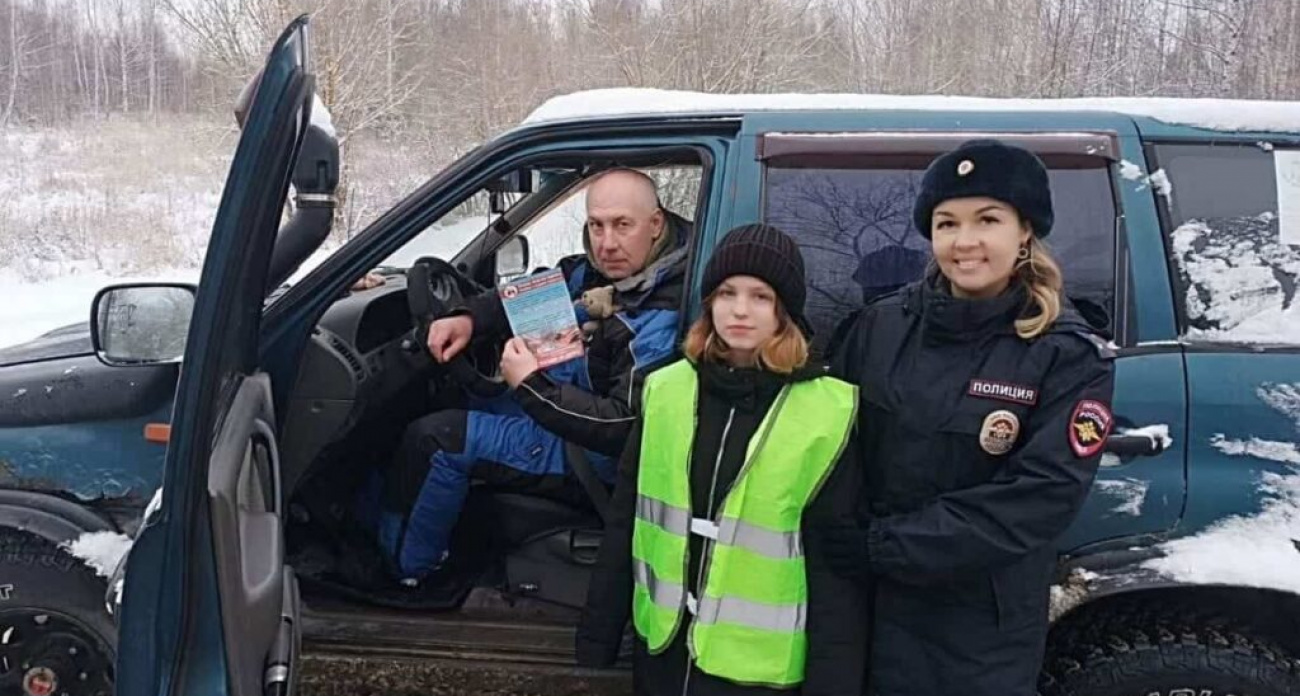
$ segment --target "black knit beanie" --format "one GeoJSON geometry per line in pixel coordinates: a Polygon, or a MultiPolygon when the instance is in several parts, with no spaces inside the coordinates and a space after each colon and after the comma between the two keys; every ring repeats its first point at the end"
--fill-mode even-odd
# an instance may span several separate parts
{"type": "Polygon", "coordinates": [[[1039,158],[1027,150],[991,139],[975,139],[967,142],[934,160],[924,174],[913,212],[913,224],[925,238],[930,239],[933,210],[941,203],[954,198],[987,197],[1009,204],[1029,223],[1035,236],[1042,239],[1050,233],[1054,217],[1047,169],[1039,158]]]}
{"type": "Polygon", "coordinates": [[[763,224],[750,224],[732,229],[716,247],[705,268],[701,296],[708,297],[727,278],[737,275],[755,276],[772,286],[785,309],[802,328],[805,324],[803,314],[806,297],[805,271],[803,257],[797,244],[787,235],[775,227],[763,224]]]}

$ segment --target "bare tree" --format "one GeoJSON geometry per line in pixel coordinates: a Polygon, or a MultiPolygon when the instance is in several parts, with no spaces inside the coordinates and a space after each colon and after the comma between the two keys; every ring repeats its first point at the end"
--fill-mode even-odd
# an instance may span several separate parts
{"type": "Polygon", "coordinates": [[[318,90],[335,115],[344,141],[361,132],[395,134],[447,156],[508,127],[548,97],[584,88],[630,86],[727,92],[841,91],[1043,97],[1146,95],[1296,99],[1300,94],[1300,4],[1294,0],[40,0],[0,0],[0,121],[72,118],[85,114],[173,109],[226,111],[235,93],[260,65],[269,44],[298,13],[312,12],[318,90]]]}
{"type": "Polygon", "coordinates": [[[157,22],[157,0],[146,0],[143,26],[146,33],[147,69],[148,86],[147,91],[147,109],[150,114],[156,114],[158,109],[159,74],[158,69],[158,40],[159,28],[157,22]]]}
{"type": "Polygon", "coordinates": [[[19,11],[16,3],[11,3],[9,9],[9,42],[10,46],[8,66],[8,95],[5,108],[0,123],[8,124],[12,117],[20,81],[25,40],[20,31],[19,11]]]}

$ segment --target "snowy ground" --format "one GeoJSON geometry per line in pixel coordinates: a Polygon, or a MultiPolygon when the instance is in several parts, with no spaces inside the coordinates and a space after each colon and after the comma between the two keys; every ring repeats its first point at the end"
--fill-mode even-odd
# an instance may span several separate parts
{"type": "Polygon", "coordinates": [[[172,117],[154,123],[111,118],[60,129],[19,127],[0,130],[0,160],[5,162],[0,192],[0,347],[26,341],[58,326],[87,321],[92,297],[104,285],[132,280],[193,281],[197,276],[234,139],[234,129],[220,121],[191,117],[172,117]]]}
{"type": "Polygon", "coordinates": [[[164,280],[186,282],[195,282],[199,273],[192,269],[173,269],[149,275],[116,277],[101,271],[72,274],[41,282],[27,282],[11,270],[0,270],[0,336],[0,348],[28,341],[50,330],[72,323],[88,321],[92,299],[97,291],[106,285],[134,280],[164,280]]]}
{"type": "MultiPolygon", "coordinates": [[[[53,329],[73,323],[88,321],[93,297],[103,287],[114,283],[156,281],[197,283],[201,272],[198,266],[157,269],[149,273],[117,275],[82,264],[71,264],[48,280],[29,280],[12,269],[0,268],[0,348],[25,342],[53,329]]],[[[485,216],[466,217],[445,226],[430,228],[386,260],[383,264],[404,267],[422,256],[449,257],[462,248],[489,224],[485,216]]],[[[563,256],[581,252],[581,247],[573,241],[573,230],[580,229],[581,221],[574,213],[583,206],[581,197],[577,197],[552,213],[532,238],[532,265],[551,265],[563,256]]],[[[289,280],[295,283],[337,249],[337,244],[329,244],[308,259],[289,280]]]]}
{"type": "MultiPolygon", "coordinates": [[[[156,122],[110,119],[61,128],[11,127],[0,131],[0,160],[6,164],[0,176],[0,348],[27,341],[55,328],[88,320],[92,296],[106,284],[134,281],[197,281],[237,133],[227,120],[195,117],[165,117],[156,122]]],[[[354,232],[433,175],[438,165],[417,148],[355,139],[347,152],[352,177],[344,225],[329,242],[332,250],[345,241],[350,226],[354,232]]],[[[423,250],[440,253],[463,245],[464,232],[441,236],[423,250]]],[[[325,255],[316,255],[309,264],[318,263],[325,255]]]]}

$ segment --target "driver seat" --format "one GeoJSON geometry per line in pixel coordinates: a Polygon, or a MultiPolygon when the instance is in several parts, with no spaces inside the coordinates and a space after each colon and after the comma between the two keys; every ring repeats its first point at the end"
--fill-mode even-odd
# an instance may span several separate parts
{"type": "Polygon", "coordinates": [[[593,511],[536,495],[490,491],[485,497],[492,510],[495,536],[504,548],[504,586],[508,593],[577,609],[585,605],[589,579],[597,558],[603,534],[603,520],[593,511]]]}
{"type": "Polygon", "coordinates": [[[585,606],[589,576],[598,556],[610,492],[596,475],[582,449],[566,442],[566,456],[571,469],[587,495],[586,505],[578,505],[540,496],[501,491],[488,493],[498,537],[506,549],[505,568],[507,590],[514,593],[575,608],[585,606]]]}
{"type": "Polygon", "coordinates": [[[586,496],[584,501],[563,501],[541,496],[501,491],[492,493],[493,508],[497,515],[499,537],[511,548],[522,546],[537,537],[559,530],[598,530],[603,528],[607,518],[609,502],[609,489],[601,480],[581,447],[566,441],[565,446],[566,461],[586,496]]]}
{"type": "Polygon", "coordinates": [[[602,520],[594,510],[577,507],[546,497],[518,493],[493,491],[489,493],[497,527],[495,534],[508,548],[513,549],[524,546],[535,539],[558,531],[571,530],[603,530],[602,520]]]}

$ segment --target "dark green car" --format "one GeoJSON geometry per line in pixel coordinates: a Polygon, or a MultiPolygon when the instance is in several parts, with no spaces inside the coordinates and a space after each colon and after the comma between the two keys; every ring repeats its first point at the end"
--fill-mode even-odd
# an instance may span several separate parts
{"type": "Polygon", "coordinates": [[[0,387],[0,618],[21,640],[0,640],[0,686],[35,694],[54,681],[62,693],[182,694],[415,693],[428,689],[556,694],[630,691],[627,670],[591,671],[574,667],[573,632],[602,533],[602,490],[577,507],[477,486],[453,544],[461,561],[436,587],[416,595],[387,586],[355,516],[355,493],[392,454],[405,423],[491,385],[496,345],[473,346],[470,362],[450,370],[429,359],[419,333],[430,308],[581,250],[583,185],[611,166],[638,167],[660,181],[666,205],[694,223],[690,279],[693,287],[720,232],[759,219],[778,225],[798,239],[809,265],[809,315],[821,350],[862,303],[919,276],[929,250],[908,225],[919,174],[933,157],[978,133],[1033,149],[1050,167],[1058,221],[1051,239],[1074,304],[1116,344],[1116,429],[1087,508],[1063,539],[1050,643],[1041,684],[1043,694],[1300,694],[1300,251],[1300,104],[1135,100],[1023,101],[865,96],[725,96],[620,90],[563,96],[438,174],[295,283],[282,284],[329,232],[338,149],[315,101],[304,19],[279,40],[247,101],[243,128],[198,286],[108,287],[96,300],[88,337],[73,330],[6,352],[0,387]],[[88,540],[134,537],[128,561],[108,580],[85,563],[88,540]],[[385,282],[359,290],[353,283],[376,268],[385,282]],[[138,525],[144,503],[160,488],[158,503],[138,525]]]}

